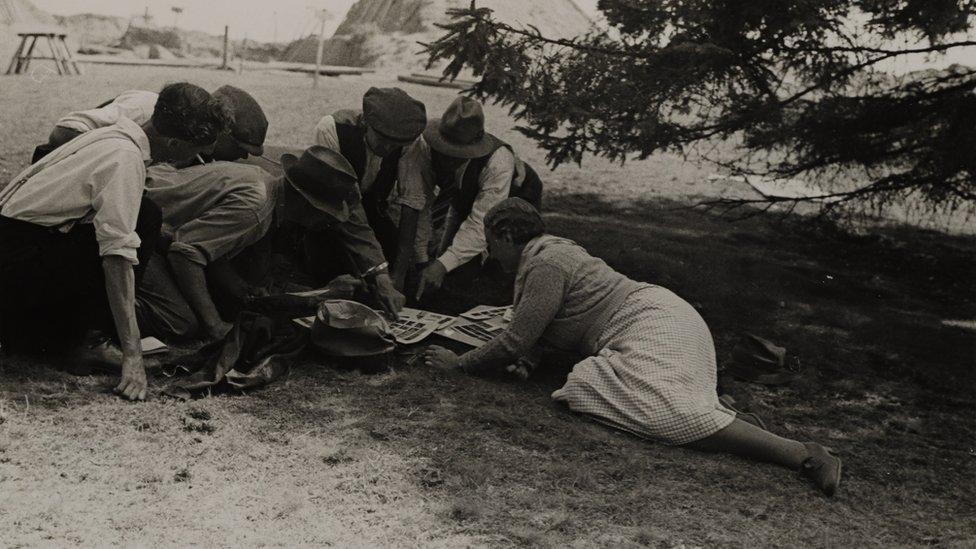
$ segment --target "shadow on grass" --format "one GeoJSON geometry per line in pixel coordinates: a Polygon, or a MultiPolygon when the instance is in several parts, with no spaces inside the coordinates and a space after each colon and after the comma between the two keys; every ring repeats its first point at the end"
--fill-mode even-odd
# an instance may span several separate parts
{"type": "MultiPolygon", "coordinates": [[[[297,369],[287,385],[255,395],[245,407],[288,431],[320,422],[313,403],[327,401],[329,391],[352,396],[356,408],[346,414],[350,448],[381,443],[414,460],[417,486],[444,503],[443,520],[463,532],[497,537],[514,544],[561,545],[582,538],[596,544],[617,546],[691,543],[761,545],[948,542],[965,539],[967,524],[956,515],[960,505],[974,503],[966,482],[974,473],[966,442],[976,438],[973,422],[958,421],[973,409],[973,334],[941,326],[941,318],[976,318],[969,282],[973,273],[973,239],[891,229],[871,236],[856,236],[795,220],[754,219],[735,223],[667,203],[606,204],[594,196],[572,195],[551,200],[545,214],[551,233],[569,236],[628,276],[672,288],[699,309],[713,331],[720,359],[726,361],[742,332],[758,333],[798,353],[805,370],[791,386],[770,389],[732,382],[727,388],[742,405],[765,416],[774,432],[803,440],[816,439],[835,448],[845,458],[846,481],[838,498],[828,503],[790,471],[729,457],[707,455],[639,440],[589,422],[550,401],[548,393],[560,386],[576,358],[567,355],[551,356],[528,383],[480,379],[427,371],[420,365],[369,378],[308,365],[297,369]]],[[[422,306],[457,313],[479,303],[505,304],[511,299],[511,280],[500,276],[485,276],[466,283],[452,283],[422,306]]]]}
{"type": "MultiPolygon", "coordinates": [[[[974,239],[895,229],[860,237],[792,219],[776,222],[765,217],[736,223],[662,202],[611,204],[587,194],[550,198],[545,216],[551,232],[571,238],[632,278],[668,287],[696,306],[713,331],[720,363],[727,363],[736,340],[746,331],[772,339],[799,355],[805,370],[791,386],[772,389],[732,382],[727,388],[742,406],[763,416],[774,432],[802,440],[815,439],[836,449],[845,460],[845,482],[833,502],[822,498],[795,474],[772,466],[667,447],[612,431],[572,414],[549,399],[575,361],[572,356],[553,356],[528,383],[472,378],[401,365],[394,373],[371,376],[331,369],[326,359],[311,357],[296,366],[286,380],[232,401],[234,409],[260,419],[264,438],[285,444],[294,433],[331,433],[348,445],[323,458],[323,467],[358,460],[362,450],[381,444],[412,463],[415,485],[440,506],[442,519],[449,529],[512,544],[557,546],[583,539],[594,545],[832,545],[953,543],[968,540],[975,522],[958,514],[974,505],[971,442],[976,436],[971,414],[975,404],[973,333],[941,325],[944,318],[976,319],[971,283],[974,272],[974,239]]],[[[511,298],[511,279],[485,276],[466,283],[451,283],[423,307],[457,313],[479,303],[506,304],[511,298]]],[[[59,374],[20,363],[4,366],[3,393],[13,399],[38,387],[53,391],[65,379],[59,374]]]]}

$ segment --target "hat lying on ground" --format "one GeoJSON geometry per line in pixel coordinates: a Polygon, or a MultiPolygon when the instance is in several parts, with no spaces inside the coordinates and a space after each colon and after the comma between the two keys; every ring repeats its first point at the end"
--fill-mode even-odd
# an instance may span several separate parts
{"type": "MultiPolygon", "coordinates": [[[[348,161],[340,153],[319,145],[315,145],[305,150],[300,158],[288,153],[281,156],[281,163],[290,188],[298,192],[314,209],[327,213],[341,222],[349,219],[349,203],[360,199],[355,171],[348,161]]],[[[293,214],[301,211],[300,205],[291,204],[285,207],[293,214]]],[[[286,192],[286,204],[289,196],[286,192]]]]}
{"type": "Polygon", "coordinates": [[[390,140],[406,144],[413,141],[424,131],[427,121],[426,109],[423,103],[411,97],[405,92],[398,88],[381,88],[371,87],[363,97],[363,118],[366,124],[382,136],[390,140]]]}
{"type": "Polygon", "coordinates": [[[436,151],[451,157],[470,159],[485,156],[497,149],[502,143],[494,136],[484,131],[485,120],[481,103],[465,96],[458,96],[448,107],[441,118],[429,121],[424,132],[424,138],[430,147],[436,151]]]}
{"type": "Polygon", "coordinates": [[[742,381],[772,386],[785,385],[796,379],[800,368],[799,359],[796,355],[789,356],[786,348],[779,346],[768,340],[753,334],[746,333],[732,350],[732,364],[722,371],[742,381]]]}
{"type": "Polygon", "coordinates": [[[386,354],[395,349],[396,344],[388,323],[381,315],[366,305],[354,301],[337,299],[322,302],[311,328],[311,341],[319,349],[331,355],[341,357],[366,357],[386,354]]]}
{"type": "Polygon", "coordinates": [[[214,91],[213,96],[222,100],[230,109],[234,116],[234,120],[230,128],[232,137],[239,147],[253,155],[260,157],[263,153],[263,147],[268,127],[268,121],[261,107],[253,97],[242,89],[226,85],[214,91]]]}

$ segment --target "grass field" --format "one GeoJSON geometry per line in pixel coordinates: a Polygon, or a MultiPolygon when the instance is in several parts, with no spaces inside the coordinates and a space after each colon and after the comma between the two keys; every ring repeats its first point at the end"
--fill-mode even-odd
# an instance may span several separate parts
{"type": "MultiPolygon", "coordinates": [[[[526,383],[468,378],[402,365],[392,373],[370,376],[330,368],[327,361],[311,358],[295,366],[284,381],[246,395],[223,395],[182,403],[159,394],[159,376],[148,403],[128,404],[111,394],[112,376],[70,376],[58,365],[3,359],[0,374],[0,545],[99,545],[572,546],[974,546],[976,538],[976,332],[944,324],[943,320],[976,320],[976,239],[905,227],[870,228],[855,235],[798,219],[757,218],[735,223],[686,208],[696,198],[746,193],[707,179],[710,170],[664,156],[620,166],[598,160],[546,173],[546,219],[552,232],[575,239],[619,270],[637,279],[667,286],[696,306],[713,331],[720,363],[728,364],[734,343],[747,331],[785,345],[799,356],[804,370],[789,387],[769,388],[726,380],[722,386],[743,408],[759,413],[776,433],[832,446],[845,462],[845,480],[837,497],[825,500],[795,473],[770,466],[650,443],[589,423],[551,402],[548,395],[561,384],[573,362],[555,357],[526,383]]],[[[127,88],[155,89],[172,80],[187,79],[211,89],[226,82],[244,87],[258,97],[271,121],[268,144],[305,146],[320,114],[357,104],[366,88],[383,80],[325,78],[314,92],[307,78],[288,74],[93,67],[87,77],[72,79],[0,78],[0,181],[12,178],[61,113],[100,102],[127,88]]],[[[479,280],[477,296],[470,288],[451,288],[426,306],[456,312],[483,300],[501,304],[510,297],[506,280],[479,280]]],[[[511,141],[533,164],[542,165],[542,154],[514,132],[503,111],[489,107],[489,127],[511,141]]],[[[437,116],[452,98],[449,90],[404,85],[437,116]]]]}

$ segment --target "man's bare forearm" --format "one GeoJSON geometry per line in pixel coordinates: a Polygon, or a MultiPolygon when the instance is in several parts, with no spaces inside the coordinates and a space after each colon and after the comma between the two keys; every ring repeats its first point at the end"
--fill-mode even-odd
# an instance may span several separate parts
{"type": "Polygon", "coordinates": [[[167,258],[173,272],[176,283],[192,309],[197,314],[209,336],[223,336],[219,332],[221,327],[224,323],[220,316],[209,292],[207,285],[204,267],[177,253],[168,253],[167,258]]]}
{"type": "Polygon", "coordinates": [[[134,276],[131,264],[125,259],[119,256],[110,255],[103,258],[102,264],[105,277],[105,285],[107,296],[123,355],[127,357],[141,356],[140,335],[135,313],[135,291],[134,276]]]}
{"type": "Polygon", "coordinates": [[[131,264],[122,257],[112,255],[104,257],[102,262],[107,296],[122,351],[122,369],[120,382],[115,388],[115,392],[130,400],[145,400],[147,393],[147,380],[142,358],[139,331],[135,313],[135,288],[134,275],[131,264]]]}

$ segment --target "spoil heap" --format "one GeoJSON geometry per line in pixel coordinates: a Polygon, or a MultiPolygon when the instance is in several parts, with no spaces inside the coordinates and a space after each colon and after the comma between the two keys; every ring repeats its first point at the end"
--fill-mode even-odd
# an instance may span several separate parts
{"type": "MultiPolygon", "coordinates": [[[[323,56],[323,64],[411,70],[422,68],[426,60],[419,52],[421,48],[417,42],[431,42],[443,33],[434,23],[447,21],[446,9],[468,6],[471,0],[360,0],[351,7],[332,38],[326,41],[323,56]]],[[[544,35],[555,38],[572,37],[585,33],[593,23],[573,0],[479,0],[478,5],[492,9],[499,20],[517,26],[538,28],[544,35]]],[[[312,36],[290,44],[283,60],[292,62],[315,63],[317,37],[312,36]]]]}

